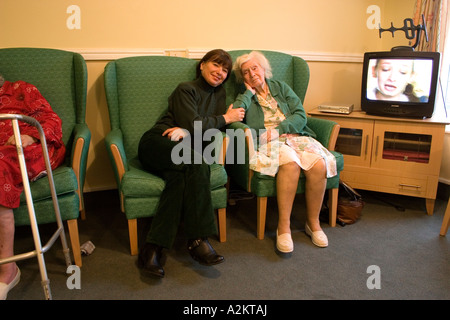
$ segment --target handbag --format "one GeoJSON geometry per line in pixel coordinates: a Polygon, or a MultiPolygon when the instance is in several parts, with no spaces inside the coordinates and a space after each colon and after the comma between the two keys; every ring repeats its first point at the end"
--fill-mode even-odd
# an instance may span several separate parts
{"type": "Polygon", "coordinates": [[[364,201],[362,200],[362,196],[346,183],[340,179],[339,184],[339,190],[337,212],[337,221],[340,225],[351,224],[355,223],[356,221],[360,219],[362,211],[364,207],[364,201]]]}

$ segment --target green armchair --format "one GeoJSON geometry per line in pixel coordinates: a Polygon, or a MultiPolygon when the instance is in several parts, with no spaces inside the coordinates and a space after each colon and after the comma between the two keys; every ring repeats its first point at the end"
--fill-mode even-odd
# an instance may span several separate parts
{"type": "MultiPolygon", "coordinates": [[[[8,48],[0,50],[0,72],[6,80],[11,81],[23,80],[36,86],[62,120],[63,140],[66,146],[66,162],[52,172],[62,219],[67,222],[75,264],[82,267],[77,220],[81,214],[84,218],[83,188],[85,179],[86,166],[91,135],[90,131],[85,122],[87,86],[87,70],[85,61],[80,54],[62,50],[38,48],[8,48]]],[[[47,179],[43,178],[30,183],[31,191],[38,224],[52,223],[56,221],[50,187],[47,179]]],[[[25,196],[22,192],[20,207],[14,210],[15,222],[17,226],[30,224],[25,196]]]]}
{"type": "MultiPolygon", "coordinates": [[[[226,169],[231,181],[244,190],[255,194],[257,198],[257,238],[263,240],[264,236],[267,202],[268,197],[276,197],[276,178],[255,172],[249,169],[248,157],[249,151],[254,148],[252,136],[245,123],[233,123],[226,129],[242,129],[243,135],[236,135],[230,140],[229,149],[234,151],[232,155],[234,158],[230,164],[231,159],[227,159],[226,169]],[[239,165],[237,156],[241,150],[245,150],[245,162],[239,165]]],[[[269,61],[272,67],[273,78],[284,81],[292,88],[303,102],[305,97],[310,75],[308,65],[302,58],[279,52],[269,51],[261,51],[269,61]]],[[[317,140],[336,156],[338,175],[327,180],[328,198],[328,205],[330,209],[329,224],[334,228],[336,221],[339,181],[339,174],[343,169],[343,155],[334,151],[336,141],[340,128],[338,124],[331,121],[308,117],[308,125],[317,135],[317,140]]],[[[228,105],[233,102],[243,85],[237,82],[233,73],[226,85],[228,105]]],[[[305,193],[305,178],[302,173],[298,186],[297,194],[305,193]]],[[[240,56],[252,50],[229,51],[234,61],[240,56]]]]}
{"type": "MultiPolygon", "coordinates": [[[[166,56],[142,56],[118,59],[107,64],[104,71],[105,89],[110,118],[111,130],[105,140],[106,146],[114,171],[120,197],[121,209],[125,214],[128,221],[130,246],[131,254],[135,256],[138,252],[137,219],[151,217],[155,214],[159,201],[160,196],[165,186],[164,180],[155,175],[143,170],[138,159],[138,143],[144,132],[151,128],[167,109],[169,96],[179,83],[195,79],[195,69],[198,62],[191,59],[166,56]]],[[[211,190],[213,206],[218,211],[219,239],[223,243],[226,239],[226,234],[227,176],[222,159],[221,164],[217,161],[211,165],[211,190]]],[[[225,155],[226,140],[220,132],[220,139],[213,139],[221,144],[217,157],[225,155]]]]}

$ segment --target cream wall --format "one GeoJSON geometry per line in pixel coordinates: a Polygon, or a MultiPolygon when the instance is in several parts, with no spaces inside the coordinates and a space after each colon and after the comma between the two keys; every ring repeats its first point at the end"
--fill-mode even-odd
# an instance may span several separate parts
{"type": "Polygon", "coordinates": [[[282,51],[303,57],[308,61],[311,71],[311,79],[305,101],[305,109],[310,110],[325,101],[354,103],[359,108],[361,67],[362,56],[365,51],[388,50],[393,46],[407,44],[403,32],[397,32],[394,39],[389,33],[384,33],[380,39],[377,30],[369,29],[366,24],[373,14],[368,8],[373,5],[380,7],[382,28],[388,28],[392,21],[396,27],[403,27],[403,19],[412,17],[415,0],[324,0],[320,1],[298,0],[243,0],[216,1],[212,0],[170,0],[162,1],[140,0],[121,1],[115,0],[15,0],[11,1],[0,1],[0,47],[41,47],[56,48],[81,52],[87,61],[89,77],[86,121],[92,133],[92,138],[85,186],[86,192],[116,188],[114,178],[104,144],[104,137],[109,131],[109,119],[103,85],[103,68],[109,60],[131,55],[152,54],[180,55],[192,58],[199,58],[207,51],[214,48],[235,49],[260,49],[282,51]],[[79,21],[81,29],[72,29],[67,25],[79,21]],[[73,11],[71,5],[76,5],[80,12],[73,11]]]}
{"type": "Polygon", "coordinates": [[[2,0],[0,4],[1,23],[6,29],[2,28],[2,46],[33,46],[88,49],[123,48],[213,48],[218,47],[231,49],[248,47],[252,48],[322,52],[360,53],[370,49],[378,48],[380,43],[376,30],[366,29],[366,21],[369,16],[366,11],[369,6],[376,5],[380,7],[383,20],[395,22],[401,24],[403,18],[411,17],[414,0],[324,0],[320,1],[298,0],[280,0],[276,2],[272,0],[228,0],[224,1],[210,0],[131,0],[127,1],[111,0],[2,0]],[[72,5],[79,7],[80,29],[69,29],[66,25],[73,15],[72,5]]]}

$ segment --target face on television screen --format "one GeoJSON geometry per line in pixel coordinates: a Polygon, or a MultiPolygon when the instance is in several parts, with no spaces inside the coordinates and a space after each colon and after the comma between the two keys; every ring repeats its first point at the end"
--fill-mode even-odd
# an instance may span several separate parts
{"type": "Polygon", "coordinates": [[[433,64],[432,60],[426,59],[402,58],[384,58],[380,59],[370,59],[367,72],[367,99],[378,101],[383,100],[397,102],[422,102],[427,103],[430,95],[430,88],[432,77],[433,64]]]}

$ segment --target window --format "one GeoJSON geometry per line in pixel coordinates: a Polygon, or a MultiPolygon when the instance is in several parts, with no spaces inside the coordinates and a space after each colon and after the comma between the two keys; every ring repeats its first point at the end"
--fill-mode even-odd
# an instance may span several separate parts
{"type": "MultiPolygon", "coordinates": [[[[447,38],[445,42],[445,47],[442,54],[441,59],[440,85],[438,88],[436,106],[438,108],[442,108],[445,112],[444,114],[450,119],[450,39],[447,37],[450,36],[450,24],[447,22],[447,28],[446,32],[447,38]]],[[[447,128],[447,131],[450,131],[450,124],[447,128]]]]}

